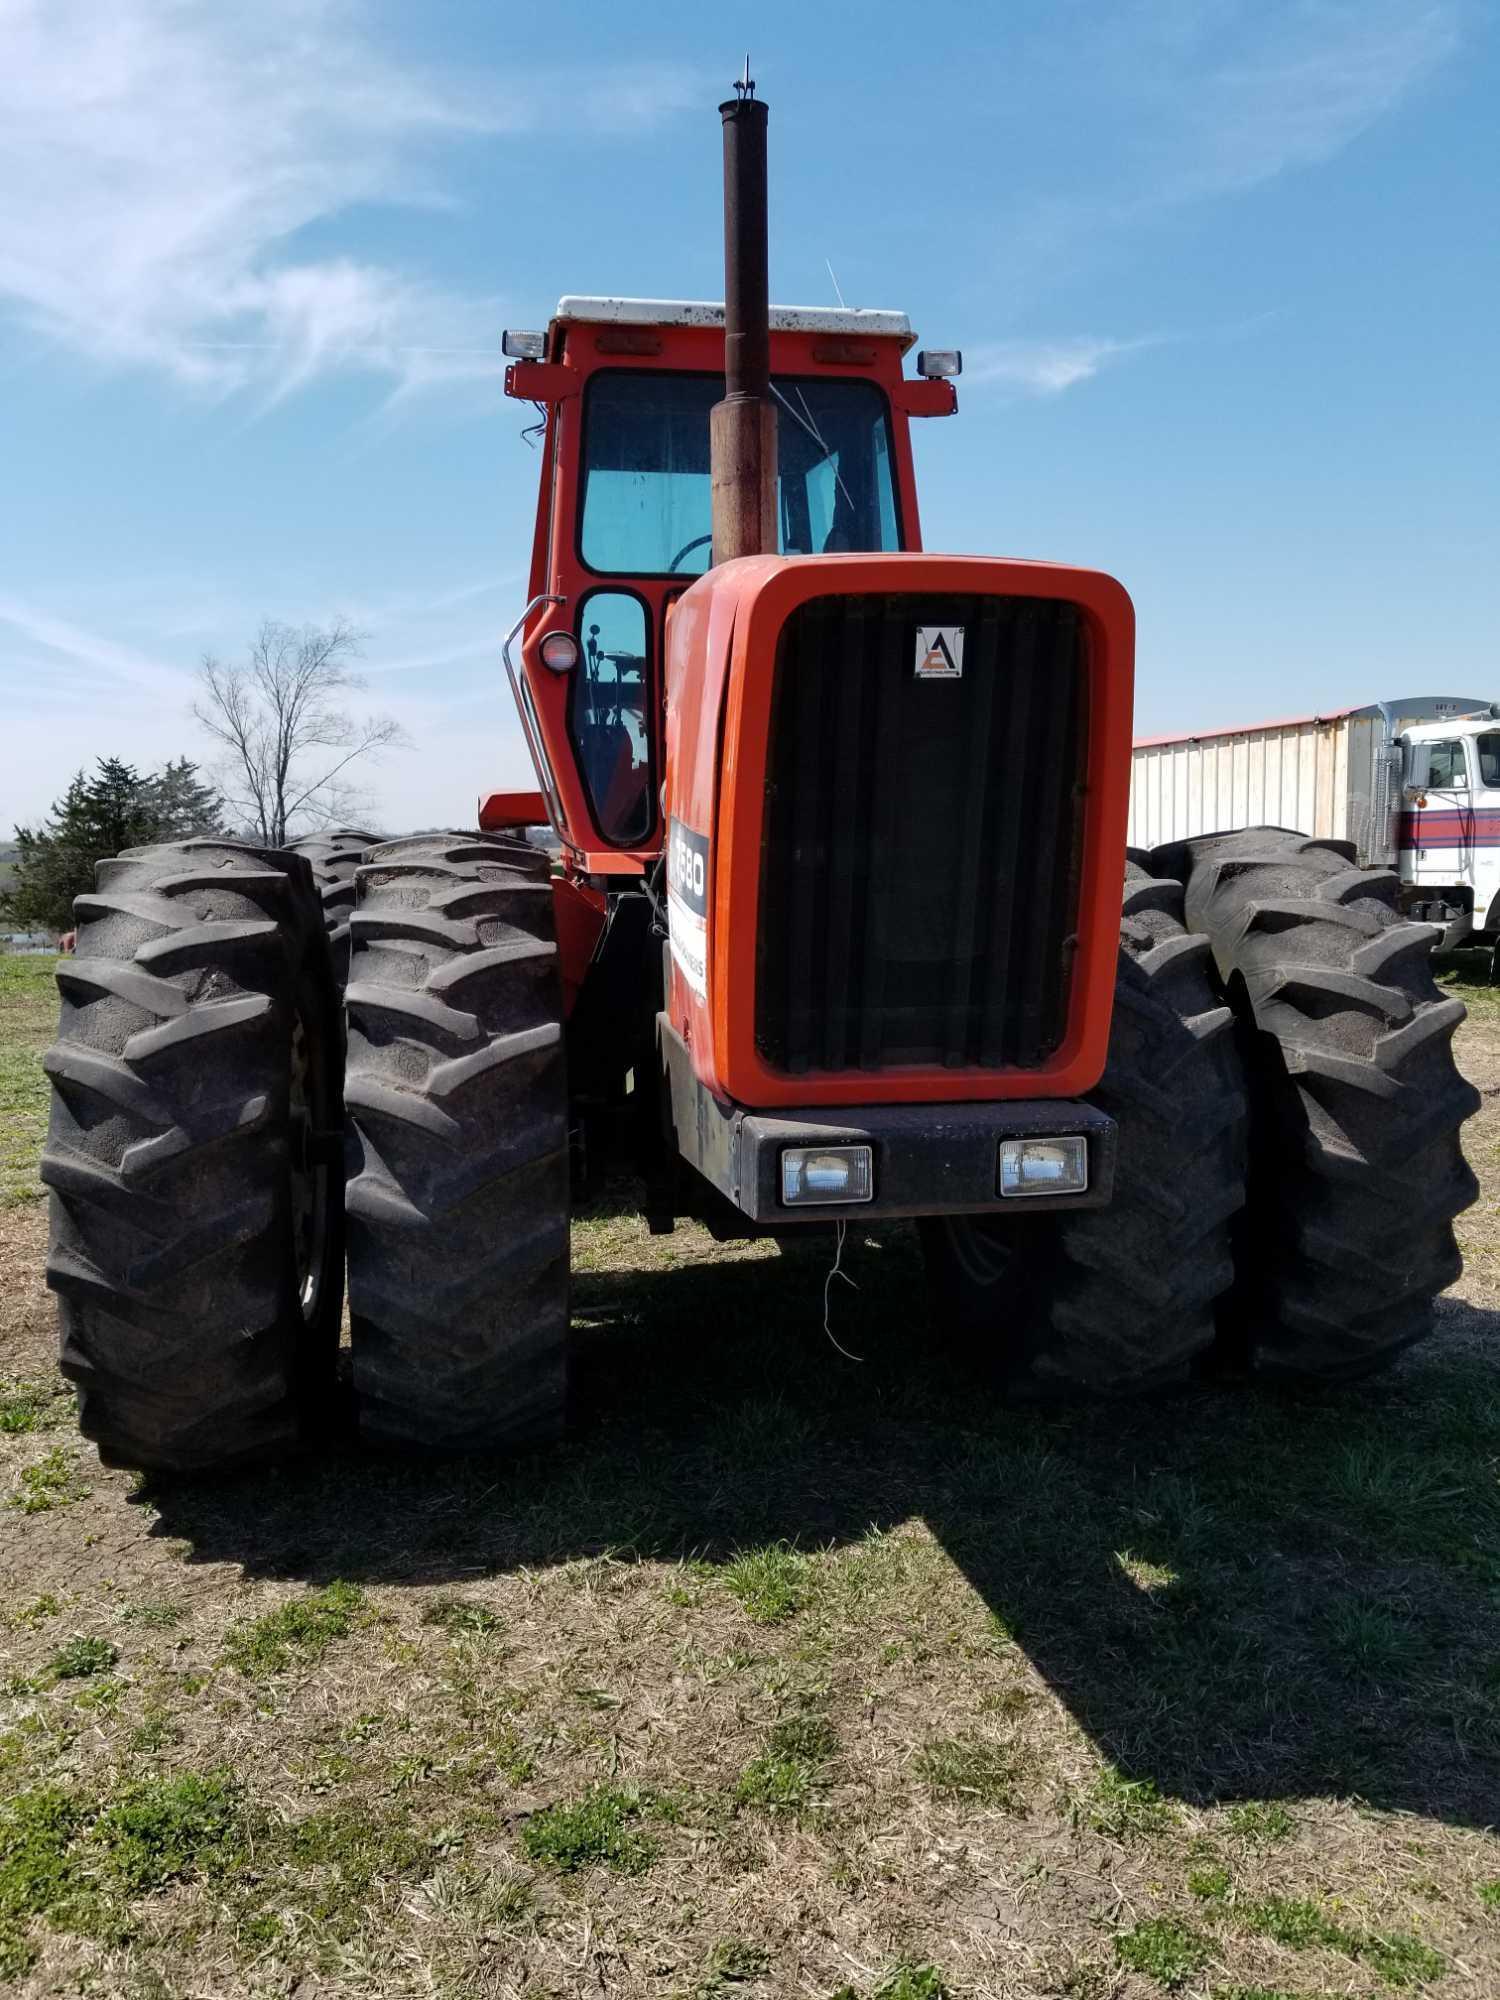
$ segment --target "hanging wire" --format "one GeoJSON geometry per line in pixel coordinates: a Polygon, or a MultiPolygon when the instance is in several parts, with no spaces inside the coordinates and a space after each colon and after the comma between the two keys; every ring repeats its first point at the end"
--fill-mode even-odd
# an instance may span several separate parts
{"type": "Polygon", "coordinates": [[[533,401],[533,408],[539,412],[538,421],[523,428],[520,436],[534,448],[539,448],[546,431],[548,411],[544,404],[533,401]]]}
{"type": "Polygon", "coordinates": [[[843,1357],[853,1362],[863,1363],[865,1358],[852,1353],[841,1344],[833,1333],[830,1325],[831,1303],[831,1289],[835,1278],[841,1279],[853,1289],[858,1289],[856,1281],[842,1269],[842,1260],[847,1228],[847,1223],[841,1220],[835,1224],[836,1240],[836,1252],[834,1262],[825,1279],[823,1297],[823,1331],[830,1342],[843,1357]]]}

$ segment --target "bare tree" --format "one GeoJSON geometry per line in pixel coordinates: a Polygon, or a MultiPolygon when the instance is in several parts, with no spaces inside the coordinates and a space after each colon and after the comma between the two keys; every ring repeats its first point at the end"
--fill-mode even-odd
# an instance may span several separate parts
{"type": "Polygon", "coordinates": [[[295,628],[269,619],[261,625],[246,661],[230,663],[205,655],[198,673],[200,695],[191,712],[225,752],[218,778],[228,805],[254,838],[269,846],[282,846],[292,834],[349,819],[363,798],[349,773],[358,760],[409,744],[404,732],[392,716],[354,716],[345,701],[366,684],[352,666],[360,651],[360,635],[340,618],[328,626],[295,628]]]}

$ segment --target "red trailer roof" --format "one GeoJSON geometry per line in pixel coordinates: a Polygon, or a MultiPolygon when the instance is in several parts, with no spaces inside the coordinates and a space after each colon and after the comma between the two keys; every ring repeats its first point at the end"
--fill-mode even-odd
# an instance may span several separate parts
{"type": "Polygon", "coordinates": [[[1132,743],[1134,749],[1200,741],[1263,731],[1297,729],[1308,725],[1340,721],[1360,712],[1358,708],[1350,707],[1341,710],[1258,722],[1138,738],[1132,743]]]}

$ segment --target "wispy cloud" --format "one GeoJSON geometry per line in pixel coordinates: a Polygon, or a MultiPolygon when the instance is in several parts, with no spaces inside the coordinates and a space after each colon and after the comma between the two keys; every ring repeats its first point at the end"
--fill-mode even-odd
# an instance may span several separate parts
{"type": "Polygon", "coordinates": [[[1014,180],[1011,212],[1002,223],[1004,264],[1012,297],[1035,292],[1085,267],[1138,252],[1142,229],[1202,202],[1236,196],[1333,159],[1424,87],[1460,48],[1469,0],[1123,0],[1106,12],[1078,0],[1062,0],[1045,33],[1019,57],[1006,84],[1011,143],[1027,166],[1014,180]]]}
{"type": "Polygon", "coordinates": [[[1139,353],[1188,341],[1224,345],[1252,338],[1286,317],[1285,309],[1277,308],[1199,329],[1190,335],[1180,332],[1155,333],[1128,338],[1082,335],[1047,338],[1019,338],[977,343],[964,351],[964,383],[970,386],[997,385],[1019,395],[1043,398],[1059,395],[1139,353]]]}
{"type": "MultiPolygon", "coordinates": [[[[1227,199],[1334,158],[1425,84],[1453,56],[1461,41],[1465,0],[1122,0],[1105,16],[1082,17],[1076,2],[1071,32],[1049,34],[1029,49],[1008,83],[1029,172],[1018,177],[1017,210],[1003,226],[1003,259],[1011,305],[1034,304],[1058,281],[1138,251],[1150,227],[1196,204],[1227,199]],[[1089,126],[1091,169],[1085,180],[1076,173],[1076,133],[1081,122],[1089,126]],[[1058,120],[1054,107],[1065,100],[1071,115],[1058,120]]],[[[1195,336],[1179,332],[1169,336],[1043,335],[969,344],[965,380],[1032,397],[1057,396],[1146,348],[1195,336]]],[[[1267,323],[1274,312],[1206,336],[1225,339],[1267,323]]]]}
{"type": "Polygon", "coordinates": [[[12,674],[18,674],[19,663],[11,652],[17,637],[39,653],[51,671],[64,664],[71,669],[70,680],[76,687],[80,667],[102,684],[122,684],[159,697],[166,695],[186,699],[187,679],[147,653],[81,627],[22,598],[0,592],[0,633],[7,635],[0,651],[0,667],[9,666],[12,674]]]}
{"type": "MultiPolygon", "coordinates": [[[[495,372],[493,301],[459,296],[412,273],[347,256],[306,257],[294,247],[298,233],[365,203],[440,203],[435,161],[442,149],[527,129],[556,94],[538,76],[499,78],[424,73],[378,48],[358,0],[259,0],[252,9],[173,0],[0,0],[0,241],[0,300],[39,334],[107,364],[147,366],[215,392],[251,387],[282,397],[329,368],[360,369],[406,390],[495,372]]],[[[644,65],[608,79],[569,78],[569,103],[590,106],[588,128],[597,134],[641,131],[687,102],[695,81],[685,67],[644,65]]]]}
{"type": "Polygon", "coordinates": [[[1158,336],[1124,340],[1106,337],[1077,336],[1054,339],[1021,339],[984,343],[966,352],[964,381],[971,384],[999,384],[1020,393],[1037,397],[1055,396],[1098,375],[1106,366],[1141,349],[1161,344],[1158,336]]]}
{"type": "MultiPolygon", "coordinates": [[[[1182,199],[1256,186],[1283,173],[1326,161],[1345,149],[1431,76],[1457,50],[1462,8],[1453,0],[1294,0],[1282,5],[1253,4],[1196,9],[1196,32],[1172,42],[1196,70],[1196,82],[1175,105],[1175,137],[1166,150],[1161,194],[1182,199]]],[[[1164,109],[1176,66],[1169,61],[1155,79],[1152,94],[1164,109]]],[[[1157,13],[1181,21],[1182,9],[1160,6],[1157,13]]]]}

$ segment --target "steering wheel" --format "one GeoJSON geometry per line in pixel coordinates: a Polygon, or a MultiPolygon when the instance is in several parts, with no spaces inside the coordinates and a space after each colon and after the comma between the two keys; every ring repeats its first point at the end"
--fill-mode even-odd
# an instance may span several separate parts
{"type": "Polygon", "coordinates": [[[679,563],[690,553],[700,547],[712,542],[712,533],[707,533],[694,538],[680,548],[669,563],[669,573],[676,571],[679,563]]]}

